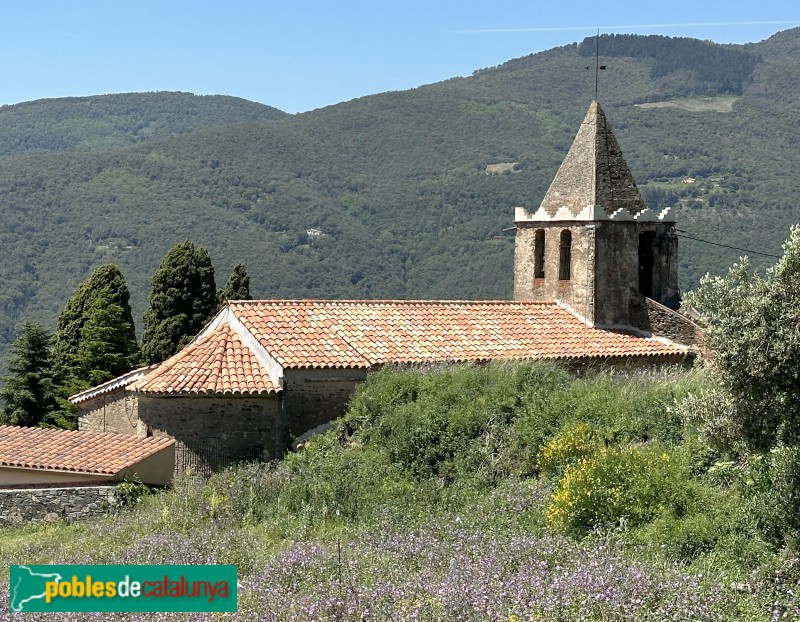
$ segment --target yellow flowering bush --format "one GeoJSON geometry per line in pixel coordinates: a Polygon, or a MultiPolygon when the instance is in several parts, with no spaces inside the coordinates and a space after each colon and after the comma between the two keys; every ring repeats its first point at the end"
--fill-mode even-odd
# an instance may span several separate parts
{"type": "Polygon", "coordinates": [[[550,475],[559,475],[569,466],[594,453],[601,447],[594,429],[590,424],[580,422],[564,428],[547,442],[542,448],[538,456],[537,465],[541,472],[550,475]]]}
{"type": "Polygon", "coordinates": [[[689,476],[687,467],[656,446],[640,446],[630,445],[622,447],[607,447],[583,457],[566,469],[553,494],[546,512],[547,523],[551,530],[578,534],[624,522],[632,526],[644,523],[663,511],[681,514],[685,509],[686,499],[682,489],[689,476]]]}

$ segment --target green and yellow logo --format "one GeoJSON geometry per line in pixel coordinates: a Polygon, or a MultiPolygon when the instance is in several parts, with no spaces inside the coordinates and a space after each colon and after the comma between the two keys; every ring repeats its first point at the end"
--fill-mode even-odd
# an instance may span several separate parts
{"type": "Polygon", "coordinates": [[[10,611],[15,612],[235,612],[237,608],[237,566],[230,565],[12,565],[10,571],[10,611]]]}

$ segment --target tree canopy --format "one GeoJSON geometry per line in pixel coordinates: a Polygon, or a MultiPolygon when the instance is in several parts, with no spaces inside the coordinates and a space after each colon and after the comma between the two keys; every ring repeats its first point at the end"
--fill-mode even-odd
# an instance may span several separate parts
{"type": "Polygon", "coordinates": [[[731,397],[732,416],[750,445],[765,451],[780,443],[786,445],[800,445],[800,226],[794,226],[783,248],[783,257],[762,276],[752,269],[746,257],[733,266],[725,276],[705,276],[698,289],[688,295],[685,302],[700,311],[707,346],[713,351],[711,363],[718,372],[720,381],[731,397]]]}
{"type": "Polygon", "coordinates": [[[150,305],[144,315],[144,330],[141,349],[143,357],[150,364],[162,361],[174,354],[189,342],[213,316],[217,309],[217,292],[214,277],[214,270],[207,249],[202,247],[196,248],[190,240],[176,245],[167,253],[153,277],[150,305]]]}
{"type": "Polygon", "coordinates": [[[243,263],[239,263],[234,268],[228,279],[224,289],[220,290],[218,295],[219,305],[222,306],[229,300],[251,300],[250,287],[250,277],[243,263]]]}
{"type": "Polygon", "coordinates": [[[12,425],[31,426],[54,421],[60,408],[57,398],[52,352],[52,337],[43,326],[26,322],[23,326],[20,335],[11,347],[11,355],[8,366],[8,373],[4,380],[4,385],[0,392],[0,399],[6,403],[0,413],[0,423],[12,425]]]}
{"type": "Polygon", "coordinates": [[[59,318],[55,340],[55,362],[64,390],[64,398],[68,395],[131,370],[139,361],[139,348],[136,340],[135,327],[129,302],[130,295],[125,279],[116,265],[109,264],[97,268],[89,278],[80,285],[69,299],[59,318]]]}

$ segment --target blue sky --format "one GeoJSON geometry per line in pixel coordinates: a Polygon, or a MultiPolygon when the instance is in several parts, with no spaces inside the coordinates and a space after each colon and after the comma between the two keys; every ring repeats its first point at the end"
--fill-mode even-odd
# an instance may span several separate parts
{"type": "Polygon", "coordinates": [[[695,37],[723,43],[757,42],[780,30],[800,25],[800,7],[791,1],[683,0],[659,3],[625,0],[601,2],[510,0],[499,2],[464,0],[407,0],[403,2],[290,0],[7,0],[2,3],[3,34],[0,45],[4,57],[0,71],[0,105],[43,98],[137,91],[179,90],[203,94],[226,94],[253,100],[291,112],[304,111],[387,90],[401,90],[462,75],[518,57],[583,39],[597,31],[695,37]]]}

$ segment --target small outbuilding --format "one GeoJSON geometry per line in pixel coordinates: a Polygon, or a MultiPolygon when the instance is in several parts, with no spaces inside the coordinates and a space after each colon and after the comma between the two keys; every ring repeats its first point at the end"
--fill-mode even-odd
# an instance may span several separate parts
{"type": "Polygon", "coordinates": [[[0,488],[84,486],[92,486],[128,480],[154,485],[166,485],[173,479],[175,457],[175,441],[170,438],[147,438],[130,435],[32,427],[0,426],[0,488]]]}

